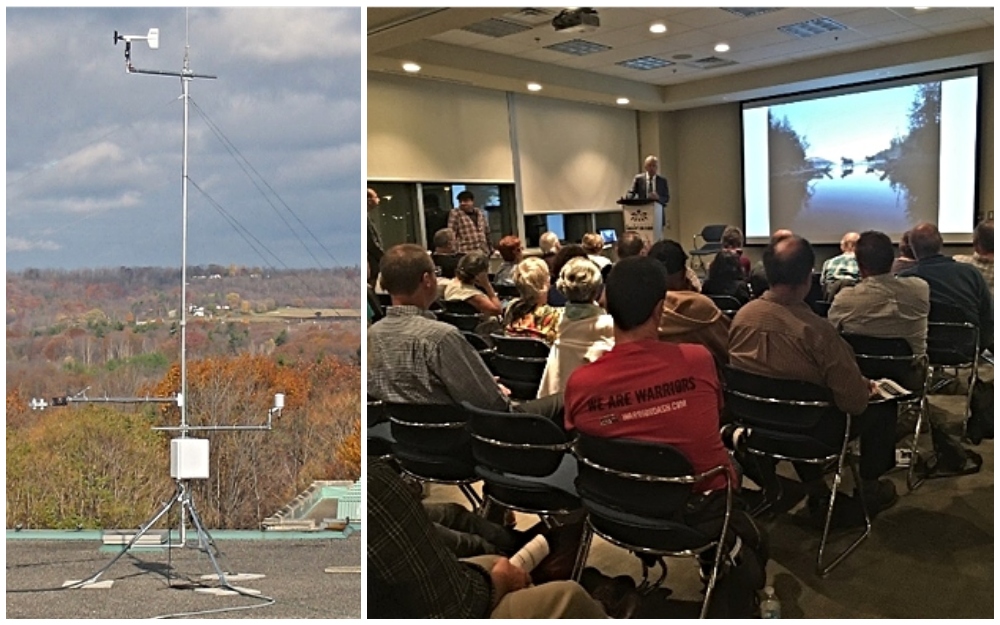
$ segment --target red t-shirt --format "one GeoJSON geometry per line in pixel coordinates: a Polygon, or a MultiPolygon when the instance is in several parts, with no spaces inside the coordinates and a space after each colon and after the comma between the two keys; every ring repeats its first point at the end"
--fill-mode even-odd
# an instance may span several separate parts
{"type": "MultiPolygon", "coordinates": [[[[721,465],[729,467],[735,485],[735,476],[728,453],[722,444],[719,420],[722,403],[722,393],[713,358],[704,346],[692,344],[677,344],[649,340],[618,344],[596,361],[579,368],[571,374],[564,392],[566,431],[576,430],[596,437],[625,438],[673,445],[688,458],[697,473],[721,465]]],[[[705,482],[694,485],[694,490],[701,492],[725,488],[725,476],[718,475],[705,482]]]]}

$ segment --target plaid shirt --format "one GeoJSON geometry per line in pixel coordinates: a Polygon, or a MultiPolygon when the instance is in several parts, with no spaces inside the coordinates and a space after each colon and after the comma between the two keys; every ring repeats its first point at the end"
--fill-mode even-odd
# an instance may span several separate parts
{"type": "Polygon", "coordinates": [[[955,261],[970,264],[976,267],[982,274],[988,285],[991,295],[994,293],[994,286],[993,275],[994,265],[992,259],[986,260],[977,253],[970,256],[966,255],[957,255],[953,257],[955,261]]]}
{"type": "Polygon", "coordinates": [[[835,281],[849,279],[855,281],[860,280],[860,272],[855,255],[852,253],[845,253],[829,259],[823,265],[821,279],[823,284],[828,284],[835,281]]]}
{"type": "Polygon", "coordinates": [[[471,216],[458,207],[450,211],[447,226],[455,232],[455,252],[462,254],[477,250],[483,251],[488,256],[491,252],[489,241],[489,225],[485,214],[480,208],[475,208],[471,216]]]}
{"type": "Polygon", "coordinates": [[[367,390],[369,395],[389,403],[440,404],[458,405],[463,399],[480,408],[505,411],[509,409],[509,402],[480,356],[456,327],[433,319],[432,314],[413,306],[394,306],[388,309],[386,317],[368,328],[368,361],[367,390]]]}
{"type": "Polygon", "coordinates": [[[490,615],[493,591],[489,572],[474,564],[457,560],[441,541],[422,506],[396,473],[383,460],[369,459],[366,478],[367,504],[366,525],[368,616],[374,618],[486,618],[490,615]]]}

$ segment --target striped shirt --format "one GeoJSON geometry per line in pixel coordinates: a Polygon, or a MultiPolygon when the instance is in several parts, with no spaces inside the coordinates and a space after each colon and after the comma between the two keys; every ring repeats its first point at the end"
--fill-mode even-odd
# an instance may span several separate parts
{"type": "Polygon", "coordinates": [[[464,400],[480,408],[503,411],[509,410],[509,402],[480,356],[457,328],[434,319],[433,315],[414,306],[394,306],[388,309],[386,317],[368,328],[367,391],[369,395],[388,403],[434,404],[457,405],[464,400]]]}

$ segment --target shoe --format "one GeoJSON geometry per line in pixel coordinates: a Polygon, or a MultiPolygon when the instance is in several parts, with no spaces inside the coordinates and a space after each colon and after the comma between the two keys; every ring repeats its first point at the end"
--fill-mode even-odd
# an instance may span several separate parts
{"type": "Polygon", "coordinates": [[[862,483],[861,494],[870,514],[875,515],[891,507],[898,501],[898,497],[895,486],[889,479],[882,479],[880,480],[867,480],[862,483]]]}
{"type": "Polygon", "coordinates": [[[602,578],[590,593],[593,598],[600,603],[609,617],[616,619],[631,619],[637,611],[641,602],[641,597],[638,592],[634,581],[630,576],[622,575],[612,578],[600,574],[602,578]]]}
{"type": "MultiPolygon", "coordinates": [[[[864,527],[865,523],[864,511],[858,500],[842,493],[838,493],[835,502],[830,524],[831,529],[838,529],[864,527]]],[[[809,496],[807,500],[807,507],[812,524],[821,529],[826,521],[826,515],[829,507],[830,495],[824,496],[809,496]]]]}

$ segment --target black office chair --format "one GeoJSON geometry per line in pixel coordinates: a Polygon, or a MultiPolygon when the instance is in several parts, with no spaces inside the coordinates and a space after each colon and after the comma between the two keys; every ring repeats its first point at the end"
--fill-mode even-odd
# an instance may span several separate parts
{"type": "MultiPolygon", "coordinates": [[[[524,513],[538,515],[547,526],[554,526],[559,519],[582,511],[582,503],[577,495],[574,482],[577,472],[576,458],[569,452],[574,440],[561,428],[549,419],[542,416],[480,409],[464,401],[462,405],[469,415],[468,428],[472,437],[473,456],[476,462],[476,474],[484,480],[483,493],[487,508],[493,504],[524,513]]],[[[578,580],[584,566],[582,542],[572,572],[572,579],[578,580]]]]}
{"type": "Polygon", "coordinates": [[[967,383],[968,387],[964,417],[967,422],[970,415],[972,394],[978,375],[980,359],[979,329],[977,325],[969,321],[963,310],[956,307],[932,301],[928,318],[927,352],[932,380],[928,389],[928,394],[936,393],[952,382],[959,381],[960,370],[968,369],[967,383]],[[954,370],[953,375],[947,375],[948,370],[954,370]]]}
{"type": "Polygon", "coordinates": [[[483,501],[471,485],[480,480],[475,471],[475,464],[472,454],[471,439],[466,429],[468,415],[461,407],[450,405],[427,405],[388,403],[383,406],[389,416],[393,441],[392,452],[402,471],[419,482],[456,485],[471,504],[473,511],[478,511],[483,501]]]}
{"type": "Polygon", "coordinates": [[[483,321],[483,317],[477,309],[466,301],[441,301],[442,310],[436,313],[439,320],[452,325],[465,332],[473,332],[479,324],[483,321]]]}
{"type": "Polygon", "coordinates": [[[592,532],[608,541],[637,555],[642,563],[644,577],[639,589],[645,592],[660,587],[666,576],[664,557],[696,557],[710,550],[715,549],[700,616],[704,619],[709,608],[723,556],[734,538],[727,539],[733,500],[729,471],[723,464],[700,474],[696,473],[687,459],[673,446],[622,439],[611,439],[580,435],[575,450],[579,463],[578,492],[588,513],[587,523],[592,532]],[[709,534],[684,522],[685,506],[692,496],[692,485],[720,473],[726,476],[726,503],[724,519],[719,534],[709,534]],[[649,559],[662,568],[659,578],[654,582],[649,581],[649,559]]]}
{"type": "Polygon", "coordinates": [[[375,293],[377,298],[378,302],[384,310],[392,305],[391,299],[391,295],[388,293],[375,293]]]}
{"type": "Polygon", "coordinates": [[[379,457],[388,460],[392,457],[392,445],[391,426],[382,401],[369,395],[367,402],[367,428],[367,456],[379,457]]]}
{"type": "Polygon", "coordinates": [[[704,275],[706,269],[704,264],[703,257],[708,256],[714,256],[723,249],[721,241],[723,233],[728,226],[724,224],[705,225],[700,233],[693,236],[693,248],[688,251],[689,255],[696,258],[701,269],[701,274],[704,275]],[[702,240],[702,244],[697,243],[700,237],[702,240]]]}
{"type": "Polygon", "coordinates": [[[474,332],[465,331],[461,332],[466,339],[476,350],[483,361],[492,372],[493,369],[492,361],[495,348],[487,338],[474,332]]]}
{"type": "Polygon", "coordinates": [[[924,426],[927,413],[927,404],[928,360],[926,354],[913,354],[910,344],[904,339],[875,337],[856,334],[842,333],[842,337],[850,344],[855,354],[855,358],[863,375],[870,379],[888,378],[896,382],[914,394],[900,398],[899,405],[902,410],[916,410],[917,418],[909,447],[910,461],[907,472],[907,487],[911,492],[921,485],[924,479],[918,478],[915,470],[919,454],[918,442],[920,433],[924,426]]]}
{"type": "Polygon", "coordinates": [[[822,300],[817,300],[810,302],[810,308],[818,315],[823,318],[827,318],[832,303],[828,301],[822,300]]]}
{"type": "Polygon", "coordinates": [[[728,317],[733,318],[742,305],[739,299],[733,296],[727,295],[705,295],[712,300],[716,307],[728,317]]]}
{"type": "Polygon", "coordinates": [[[724,369],[726,405],[737,423],[750,429],[744,443],[747,452],[776,459],[826,466],[835,461],[837,465],[816,562],[817,575],[824,577],[838,565],[868,537],[871,531],[871,519],[863,497],[858,497],[864,516],[865,531],[828,564],[824,564],[823,557],[827,545],[836,498],[846,463],[851,468],[855,484],[861,483],[855,456],[849,452],[851,416],[835,408],[828,390],[809,383],[758,376],[727,365],[724,369]],[[814,435],[822,420],[836,420],[833,424],[823,423],[832,431],[843,432],[838,441],[822,440],[814,435]]]}
{"type": "Polygon", "coordinates": [[[516,286],[504,284],[494,284],[493,287],[499,299],[504,300],[508,300],[520,297],[520,294],[516,286]]]}
{"type": "Polygon", "coordinates": [[[493,370],[500,379],[500,383],[510,389],[512,399],[525,400],[535,398],[542,378],[550,349],[549,345],[540,339],[492,334],[491,339],[495,348],[492,357],[493,370]]]}

